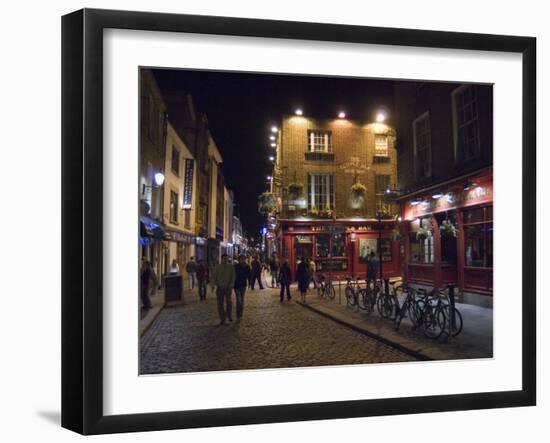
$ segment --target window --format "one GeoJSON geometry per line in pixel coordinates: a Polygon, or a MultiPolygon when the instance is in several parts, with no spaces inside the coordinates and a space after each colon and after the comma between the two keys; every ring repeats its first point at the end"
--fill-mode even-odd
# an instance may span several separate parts
{"type": "MultiPolygon", "coordinates": [[[[448,233],[441,233],[440,239],[441,245],[441,263],[446,264],[455,265],[457,262],[457,241],[456,237],[448,233]]],[[[451,223],[456,227],[457,226],[456,219],[456,214],[454,210],[446,214],[437,214],[435,217],[440,228],[444,222],[451,223]]]]}
{"type": "Polygon", "coordinates": [[[330,240],[328,234],[324,235],[317,235],[316,238],[316,257],[328,257],[329,255],[329,244],[330,240]]]}
{"type": "Polygon", "coordinates": [[[338,233],[340,234],[334,234],[333,236],[332,251],[332,256],[335,257],[343,257],[346,255],[345,252],[345,245],[344,234],[338,233]]]}
{"type": "Polygon", "coordinates": [[[389,153],[388,146],[388,137],[385,135],[375,135],[375,156],[380,157],[388,157],[388,151],[389,153]]]}
{"type": "Polygon", "coordinates": [[[463,218],[465,239],[465,265],[469,267],[480,267],[493,268],[493,221],[492,206],[484,207],[465,210],[463,218]]]}
{"type": "Polygon", "coordinates": [[[319,131],[308,131],[308,152],[320,152],[331,153],[333,152],[332,145],[332,133],[329,131],[319,131]]]}
{"type": "Polygon", "coordinates": [[[176,224],[177,224],[178,218],[178,195],[175,191],[170,191],[170,222],[176,224]]]}
{"type": "Polygon", "coordinates": [[[376,174],[375,177],[375,183],[376,205],[376,210],[382,212],[387,213],[391,212],[390,204],[386,201],[385,197],[385,193],[386,189],[390,187],[390,175],[384,175],[376,174]]]}
{"type": "Polygon", "coordinates": [[[462,162],[479,157],[480,153],[479,127],[478,122],[477,101],[475,89],[471,86],[463,86],[452,92],[453,112],[453,124],[455,148],[455,161],[462,162]]]}
{"type": "Polygon", "coordinates": [[[186,209],[184,212],[184,223],[186,228],[190,228],[191,226],[191,211],[190,209],[186,209]]]}
{"type": "Polygon", "coordinates": [[[179,175],[180,165],[180,155],[179,150],[174,147],[172,147],[171,168],[174,173],[178,175],[179,175]]]}
{"type": "Polygon", "coordinates": [[[433,264],[434,260],[434,240],[431,234],[424,238],[418,238],[417,233],[422,223],[423,228],[431,229],[431,224],[428,218],[411,222],[410,227],[409,239],[410,251],[409,257],[410,263],[417,264],[433,264]]]}
{"type": "Polygon", "coordinates": [[[329,174],[308,174],[308,209],[317,211],[330,210],[334,210],[334,176],[329,174]]]}
{"type": "Polygon", "coordinates": [[[426,112],[416,119],[413,123],[414,151],[415,174],[417,179],[423,179],[431,176],[431,139],[429,113],[426,112]]]}

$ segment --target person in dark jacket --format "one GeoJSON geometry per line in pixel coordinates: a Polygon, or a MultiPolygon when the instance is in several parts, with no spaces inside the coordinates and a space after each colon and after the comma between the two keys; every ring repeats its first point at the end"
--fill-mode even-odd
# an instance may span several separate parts
{"type": "Polygon", "coordinates": [[[366,278],[367,288],[370,288],[370,282],[372,281],[374,285],[379,271],[379,259],[375,253],[372,249],[370,253],[367,260],[367,269],[366,278]]]}
{"type": "Polygon", "coordinates": [[[256,280],[258,281],[260,289],[262,290],[264,289],[262,284],[261,277],[262,268],[260,263],[257,258],[258,257],[254,257],[251,264],[251,289],[254,290],[254,288],[256,280]]]}
{"type": "Polygon", "coordinates": [[[152,304],[149,295],[149,287],[150,283],[153,279],[153,274],[152,267],[145,257],[141,257],[140,278],[140,294],[143,306],[143,309],[148,310],[152,308],[152,304]]]}
{"type": "Polygon", "coordinates": [[[274,254],[269,264],[269,268],[271,276],[271,287],[274,288],[278,287],[279,283],[278,279],[278,275],[280,264],[280,263],[275,254],[274,254]]]}
{"type": "Polygon", "coordinates": [[[297,274],[298,288],[300,292],[303,304],[306,302],[306,295],[310,282],[310,277],[311,273],[310,269],[309,260],[303,257],[297,268],[297,274]]]}
{"type": "Polygon", "coordinates": [[[250,267],[246,262],[244,254],[238,257],[238,263],[234,265],[235,267],[235,280],[234,289],[236,296],[236,310],[237,320],[240,320],[242,318],[244,306],[244,298],[247,287],[250,277],[251,271],[250,267]]]}
{"type": "Polygon", "coordinates": [[[198,260],[196,268],[196,277],[198,285],[198,293],[200,300],[205,300],[207,291],[207,284],[209,275],[208,274],[208,268],[203,260],[198,260]]]}
{"type": "Polygon", "coordinates": [[[287,300],[291,300],[290,290],[291,274],[291,270],[287,260],[283,258],[281,265],[279,269],[278,278],[281,286],[280,295],[280,302],[283,302],[285,290],[287,295],[287,300]]]}

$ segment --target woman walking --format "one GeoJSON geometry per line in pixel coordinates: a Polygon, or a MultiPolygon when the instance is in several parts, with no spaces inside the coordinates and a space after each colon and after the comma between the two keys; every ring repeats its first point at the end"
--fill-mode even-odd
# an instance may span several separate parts
{"type": "Polygon", "coordinates": [[[297,270],[297,274],[298,288],[301,295],[302,302],[305,303],[306,301],[306,295],[310,282],[310,267],[307,259],[303,258],[298,265],[297,270]]]}

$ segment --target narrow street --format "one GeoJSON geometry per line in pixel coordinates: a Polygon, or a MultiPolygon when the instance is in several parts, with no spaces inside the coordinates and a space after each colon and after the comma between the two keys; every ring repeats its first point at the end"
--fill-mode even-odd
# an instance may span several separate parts
{"type": "MultiPolygon", "coordinates": [[[[206,301],[200,302],[195,294],[186,296],[186,305],[165,308],[150,328],[141,338],[140,373],[147,374],[294,367],[412,361],[414,358],[382,343],[338,324],[295,303],[296,293],[290,302],[280,303],[277,289],[247,290],[243,320],[219,326],[215,295],[209,291],[206,301]]],[[[311,290],[309,298],[317,297],[311,290]]],[[[233,312],[235,304],[233,294],[233,312]]]]}

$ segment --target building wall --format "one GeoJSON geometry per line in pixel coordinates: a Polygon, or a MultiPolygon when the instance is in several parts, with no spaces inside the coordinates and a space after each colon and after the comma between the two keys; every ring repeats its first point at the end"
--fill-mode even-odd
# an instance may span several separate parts
{"type": "Polygon", "coordinates": [[[480,144],[480,157],[467,162],[458,162],[455,158],[455,145],[453,125],[453,107],[452,94],[461,84],[442,84],[410,82],[396,82],[394,89],[394,109],[396,109],[396,129],[398,137],[398,166],[399,188],[405,190],[412,190],[430,185],[492,165],[493,161],[493,133],[492,129],[493,97],[491,85],[474,85],[477,96],[480,144]],[[413,124],[414,120],[426,112],[429,112],[432,153],[432,173],[430,177],[417,179],[415,171],[414,141],[413,124]]]}
{"type": "Polygon", "coordinates": [[[150,216],[160,221],[162,217],[162,189],[154,187],[154,174],[160,172],[164,174],[166,126],[166,107],[155,79],[150,70],[141,68],[140,73],[140,170],[139,188],[140,198],[146,204],[143,208],[142,213],[150,216]],[[145,210],[148,205],[149,211],[145,210]]]}
{"type": "Polygon", "coordinates": [[[291,215],[286,209],[287,198],[285,189],[291,183],[297,182],[303,185],[307,193],[307,178],[309,173],[330,173],[334,175],[335,211],[338,218],[357,216],[374,217],[376,212],[375,179],[376,174],[390,175],[390,186],[397,185],[397,156],[395,146],[395,132],[389,126],[382,124],[357,122],[345,119],[319,120],[301,116],[290,116],[284,118],[278,135],[276,161],[274,172],[274,192],[282,198],[283,218],[291,215]],[[320,160],[308,160],[308,130],[331,130],[334,157],[332,161],[320,160]],[[350,207],[349,200],[351,187],[355,182],[356,178],[367,187],[366,204],[364,208],[359,210],[350,207]],[[385,163],[375,163],[375,134],[388,135],[389,155],[385,163]]]}

